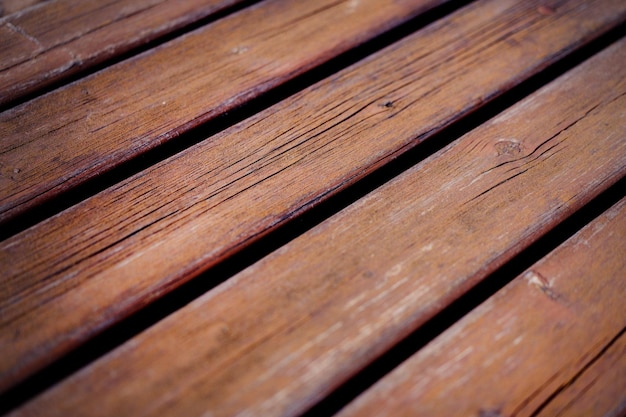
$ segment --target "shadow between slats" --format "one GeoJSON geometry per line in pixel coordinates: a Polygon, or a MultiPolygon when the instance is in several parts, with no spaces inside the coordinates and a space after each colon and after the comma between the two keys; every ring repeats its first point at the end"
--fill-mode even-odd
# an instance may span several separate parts
{"type": "Polygon", "coordinates": [[[15,217],[104,173],[214,118],[338,55],[371,39],[408,20],[450,0],[415,0],[406,4],[363,2],[366,7],[351,10],[348,4],[331,0],[325,0],[322,7],[279,0],[262,3],[175,40],[166,45],[104,70],[90,78],[76,82],[0,114],[7,133],[1,157],[5,175],[1,177],[7,195],[2,198],[0,224],[7,223],[15,217]],[[278,32],[271,27],[275,24],[288,24],[292,14],[301,17],[303,26],[289,25],[290,30],[278,32]],[[286,42],[297,42],[291,53],[285,54],[280,45],[286,42]],[[218,71],[198,72],[197,67],[211,66],[219,61],[218,71]],[[238,45],[250,43],[250,53],[241,54],[238,45]],[[336,29],[332,36],[325,29],[329,18],[336,29]],[[316,30],[308,36],[301,34],[299,27],[316,30]],[[82,147],[74,146],[76,138],[82,139],[82,147]],[[164,67],[157,77],[152,68],[164,67]],[[280,36],[281,43],[273,42],[274,36],[280,36]],[[248,40],[250,36],[258,37],[259,42],[248,40]],[[256,31],[257,22],[265,23],[256,31]],[[47,151],[43,154],[38,151],[47,146],[47,151]],[[148,72],[157,78],[146,78],[148,72]],[[235,26],[240,36],[233,35],[235,26]],[[187,80],[178,84],[179,79],[187,80]]]}
{"type": "Polygon", "coordinates": [[[96,59],[94,64],[85,64],[82,68],[63,73],[63,75],[54,77],[52,81],[47,81],[34,91],[26,92],[18,97],[0,104],[0,113],[6,110],[66,85],[97,72],[109,66],[111,66],[140,54],[192,31],[228,16],[253,5],[262,0],[242,0],[234,4],[223,7],[204,17],[186,24],[180,27],[158,36],[139,45],[132,46],[123,52],[100,60],[96,59]]]}
{"type": "Polygon", "coordinates": [[[304,414],[303,417],[330,416],[336,413],[380,379],[386,375],[455,323],[560,245],[593,220],[620,201],[626,188],[626,176],[613,185],[585,206],[535,242],[510,261],[505,264],[443,310],[407,337],[377,359],[304,414]]]}
{"type": "MultiPolygon", "coordinates": [[[[273,105],[356,63],[472,2],[471,0],[444,3],[425,12],[402,24],[308,71],[209,121],[182,134],[176,138],[146,152],[72,188],[16,215],[0,228],[0,242],[110,187],[115,184],[152,166],[196,144],[208,139],[213,135],[232,126],[273,105]]],[[[259,1],[259,0],[245,2],[214,15],[205,22],[196,24],[167,36],[138,49],[118,57],[72,78],[68,83],[132,57],[194,29],[207,24],[259,1]]],[[[6,110],[0,105],[0,112],[6,110]]],[[[60,87],[63,83],[49,89],[60,87]]]]}
{"type": "Polygon", "coordinates": [[[612,416],[623,415],[626,397],[623,388],[626,382],[626,341],[623,337],[626,321],[623,309],[624,286],[623,279],[626,274],[626,260],[623,256],[626,233],[626,199],[622,198],[480,305],[460,319],[339,412],[340,416],[434,415],[519,416],[612,416]]]}
{"type": "MultiPolygon", "coordinates": [[[[621,25],[496,99],[473,114],[450,126],[428,141],[413,149],[346,189],[252,244],[233,256],[100,334],[51,365],[0,396],[0,414],[20,405],[184,306],[247,267],[356,201],[505,109],[619,39],[625,25],[621,25]]],[[[623,179],[565,222],[504,266],[484,282],[461,298],[378,360],[360,372],[310,411],[307,415],[328,415],[336,411],[407,357],[508,282],[521,270],[543,256],[621,197],[626,183],[623,179]]],[[[241,118],[269,105],[267,96],[237,110],[241,118]]],[[[286,97],[290,94],[290,88],[295,89],[303,80],[299,79],[283,87],[286,97]]],[[[332,64],[316,69],[322,74],[333,69],[332,64]]],[[[195,130],[196,140],[204,135],[195,130]]],[[[154,157],[158,159],[158,151],[154,157]]]]}

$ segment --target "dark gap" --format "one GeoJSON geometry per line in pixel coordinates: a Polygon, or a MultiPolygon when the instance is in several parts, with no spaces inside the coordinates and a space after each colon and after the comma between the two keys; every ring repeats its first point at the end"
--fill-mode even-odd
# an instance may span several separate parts
{"type": "Polygon", "coordinates": [[[565,241],[624,197],[626,186],[626,177],[624,177],[581,209],[569,217],[478,284],[400,342],[356,374],[325,398],[302,415],[304,417],[332,416],[378,381],[486,300],[565,241]]]}
{"type": "MultiPolygon", "coordinates": [[[[547,405],[548,405],[567,388],[573,384],[592,366],[623,336],[626,331],[626,328],[622,328],[622,330],[614,337],[588,362],[565,384],[561,386],[556,390],[531,414],[530,417],[535,417],[540,414],[547,405]]],[[[622,403],[621,408],[626,404],[622,403]]]]}
{"type": "Polygon", "coordinates": [[[87,66],[58,80],[43,86],[35,91],[29,93],[0,105],[0,112],[4,111],[40,96],[85,77],[95,73],[105,68],[116,64],[140,54],[161,45],[187,33],[214,22],[236,12],[253,5],[262,0],[246,0],[226,7],[211,13],[207,16],[184,25],[179,28],[159,36],[142,44],[132,47],[126,51],[92,65],[87,64],[87,66]]]}
{"type": "MultiPolygon", "coordinates": [[[[619,38],[625,25],[622,25],[503,94],[472,114],[446,128],[418,146],[408,151],[374,172],[295,218],[285,222],[269,233],[210,269],[163,296],[127,318],[113,325],[31,377],[0,395],[0,415],[19,406],[183,307],[236,274],[314,227],[491,118],[606,47],[619,38]]],[[[412,335],[347,382],[308,412],[306,416],[328,415],[342,407],[399,363],[397,358],[407,357],[453,322],[506,283],[501,281],[508,279],[533,259],[538,259],[565,239],[558,236],[572,233],[622,196],[626,180],[622,179],[599,197],[506,265],[417,331],[417,336],[412,335]]]]}
{"type": "Polygon", "coordinates": [[[429,24],[444,17],[472,1],[464,0],[438,6],[417,16],[398,26],[298,76],[234,109],[182,134],[177,137],[111,169],[67,191],[17,215],[0,228],[0,242],[48,218],[161,161],[170,157],[251,116],[324,79],[415,32],[429,24]]]}

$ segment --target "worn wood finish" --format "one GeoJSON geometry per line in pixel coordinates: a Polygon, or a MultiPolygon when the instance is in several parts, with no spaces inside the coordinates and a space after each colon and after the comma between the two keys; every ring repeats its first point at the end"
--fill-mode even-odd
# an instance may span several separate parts
{"type": "Polygon", "coordinates": [[[27,8],[31,2],[25,2],[4,4],[6,14],[24,9],[20,12],[6,17],[0,21],[0,106],[104,61],[235,4],[242,0],[185,0],[173,2],[162,0],[83,0],[79,2],[72,0],[51,0],[46,2],[34,2],[39,6],[27,8]]]}
{"type": "MultiPolygon", "coordinates": [[[[616,416],[623,415],[626,411],[626,338],[623,331],[614,342],[609,345],[606,351],[601,351],[597,358],[573,380],[571,384],[564,386],[555,398],[550,400],[537,416],[544,417],[579,416],[581,417],[597,415],[606,416],[616,416]]],[[[624,243],[626,239],[622,238],[622,242],[616,242],[622,249],[621,255],[616,254],[623,257],[624,249],[624,243]]],[[[617,284],[617,288],[623,290],[623,280],[617,284]]],[[[617,313],[623,315],[623,309],[617,313]]],[[[625,275],[624,270],[621,277],[625,275]]]]}
{"type": "Polygon", "coordinates": [[[50,0],[0,0],[0,18],[17,12],[26,9],[35,5],[43,3],[50,0]]]}
{"type": "Polygon", "coordinates": [[[413,416],[418,415],[441,416],[459,415],[474,416],[534,416],[539,411],[546,416],[576,415],[599,416],[617,415],[626,402],[626,336],[612,340],[626,329],[626,312],[623,307],[626,293],[626,199],[616,205],[453,326],[376,384],[342,412],[340,416],[413,416]]]}
{"type": "Polygon", "coordinates": [[[441,21],[385,51],[152,168],[0,244],[0,263],[7,265],[1,291],[1,342],[12,345],[12,349],[0,358],[1,386],[6,388],[88,338],[259,237],[418,142],[546,64],[623,17],[626,3],[611,1],[598,2],[592,10],[583,10],[584,1],[572,1],[551,17],[537,13],[535,4],[483,0],[441,21]],[[394,74],[393,79],[379,74],[394,74]]]}
{"type": "Polygon", "coordinates": [[[0,114],[0,222],[179,135],[184,132],[303,72],[444,1],[440,0],[362,0],[358,2],[331,0],[296,2],[289,0],[270,0],[249,8],[84,79],[0,114]]]}
{"type": "MultiPolygon", "coordinates": [[[[300,412],[410,332],[506,260],[617,179],[626,174],[626,64],[626,39],[600,54],[418,165],[175,313],[26,405],[17,415],[33,415],[43,410],[50,414],[121,415],[200,415],[210,411],[214,415],[294,415],[300,412]]],[[[599,284],[598,300],[606,295],[609,305],[621,307],[620,291],[599,284]]],[[[556,306],[555,313],[568,317],[568,309],[536,290],[537,297],[556,306]]],[[[622,251],[617,247],[604,255],[623,265],[622,251]]],[[[83,299],[93,299],[85,289],[73,288],[83,299]]],[[[561,292],[544,291],[558,300],[561,292]]]]}

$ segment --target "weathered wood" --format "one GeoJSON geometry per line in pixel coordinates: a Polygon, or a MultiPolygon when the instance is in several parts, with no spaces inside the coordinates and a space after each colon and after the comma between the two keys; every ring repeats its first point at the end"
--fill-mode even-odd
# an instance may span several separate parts
{"type": "MultiPolygon", "coordinates": [[[[610,48],[462,138],[175,313],[29,403],[16,414],[29,415],[45,410],[49,415],[73,413],[89,415],[185,415],[294,415],[306,408],[418,326],[529,243],[626,173],[626,64],[626,40],[610,48]]],[[[74,287],[75,305],[97,298],[94,289],[74,287]]],[[[159,254],[151,251],[149,260],[140,263],[148,274],[159,254]]],[[[123,282],[113,275],[97,277],[111,285],[123,282]]],[[[621,305],[617,290],[606,302],[621,305]]],[[[623,262],[618,253],[612,250],[613,262],[623,262]]],[[[159,256],[173,256],[174,246],[159,256]]],[[[612,289],[598,284],[603,293],[612,289]]],[[[141,255],[126,262],[140,261],[141,255]]],[[[564,307],[556,311],[566,315],[564,307]]]]}
{"type": "Polygon", "coordinates": [[[0,0],[0,17],[6,16],[17,12],[40,3],[42,3],[47,0],[0,0]]]}
{"type": "Polygon", "coordinates": [[[104,61],[240,2],[242,0],[185,0],[173,2],[162,0],[111,0],[104,2],[100,0],[53,0],[45,2],[30,1],[4,2],[5,14],[24,10],[0,20],[0,45],[3,45],[0,56],[0,106],[104,61]],[[38,7],[29,7],[31,4],[39,3],[38,7]]]}
{"type": "MultiPolygon", "coordinates": [[[[608,416],[615,416],[624,415],[626,408],[626,336],[622,333],[615,342],[609,345],[607,350],[599,355],[589,367],[569,385],[563,387],[562,391],[543,408],[537,415],[541,417],[570,416],[591,416],[595,415],[608,416]]],[[[623,258],[625,238],[617,244],[621,245],[623,258]]],[[[618,289],[623,290],[623,282],[619,282],[618,289]]],[[[617,314],[623,314],[623,309],[617,314]]]]}
{"type": "Polygon", "coordinates": [[[618,1],[603,1],[583,13],[584,1],[570,1],[551,17],[537,13],[535,4],[491,0],[476,3],[375,56],[162,163],[0,244],[0,264],[5,265],[0,292],[0,345],[12,347],[0,357],[0,388],[8,387],[110,325],[202,271],[393,157],[522,79],[624,17],[625,3],[618,1]]]}
{"type": "Polygon", "coordinates": [[[459,415],[474,416],[534,416],[538,410],[545,416],[577,415],[598,416],[618,415],[626,403],[626,336],[615,339],[626,327],[626,311],[623,306],[626,292],[626,200],[622,200],[471,313],[465,317],[377,383],[341,412],[340,416],[413,416],[418,415],[441,416],[459,415]]]}
{"type": "MultiPolygon", "coordinates": [[[[175,137],[181,133],[210,119],[430,8],[446,0],[362,0],[357,2],[332,0],[297,2],[289,0],[269,0],[176,39],[166,44],[46,95],[0,114],[0,222],[175,137]]],[[[60,52],[64,61],[67,54],[61,47],[60,52]]],[[[135,30],[123,22],[125,30],[135,30]]],[[[63,28],[53,28],[63,33],[63,28]]]]}

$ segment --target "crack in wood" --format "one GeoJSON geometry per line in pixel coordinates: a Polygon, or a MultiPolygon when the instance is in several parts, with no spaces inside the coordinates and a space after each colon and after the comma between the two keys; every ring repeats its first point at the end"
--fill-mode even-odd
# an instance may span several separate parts
{"type": "Polygon", "coordinates": [[[623,336],[626,331],[626,326],[616,335],[592,358],[571,378],[566,382],[562,384],[545,399],[530,415],[530,417],[537,417],[546,406],[568,387],[574,383],[595,363],[623,336]]]}

